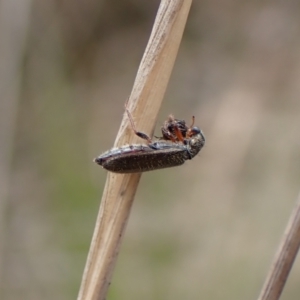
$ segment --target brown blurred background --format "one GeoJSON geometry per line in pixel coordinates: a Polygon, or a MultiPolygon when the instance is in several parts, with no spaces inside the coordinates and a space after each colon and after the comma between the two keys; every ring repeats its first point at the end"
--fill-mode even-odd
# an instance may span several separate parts
{"type": "MultiPolygon", "coordinates": [[[[155,133],[159,136],[160,126],[170,113],[189,122],[194,114],[208,141],[198,156],[181,167],[146,173],[142,177],[107,299],[179,300],[186,299],[255,299],[258,295],[292,209],[300,186],[300,2],[295,0],[279,1],[195,1],[192,7],[177,60],[159,117],[155,133]]],[[[130,93],[137,69],[148,39],[158,6],[159,1],[108,1],[0,0],[0,276],[1,299],[76,299],[107,172],[92,162],[93,158],[112,146],[124,112],[124,103],[130,93]]],[[[281,299],[300,300],[300,265],[297,259],[281,299]]]]}

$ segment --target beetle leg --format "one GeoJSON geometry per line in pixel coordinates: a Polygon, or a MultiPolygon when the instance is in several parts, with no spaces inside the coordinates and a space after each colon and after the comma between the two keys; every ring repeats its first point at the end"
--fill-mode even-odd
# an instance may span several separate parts
{"type": "Polygon", "coordinates": [[[173,141],[171,142],[176,142],[176,137],[174,137],[174,136],[167,128],[166,130],[166,126],[165,126],[161,127],[161,128],[163,135],[162,139],[167,139],[173,141]]]}
{"type": "Polygon", "coordinates": [[[190,127],[188,128],[187,133],[188,134],[186,134],[188,138],[192,136],[193,134],[193,130],[192,129],[194,125],[195,117],[196,116],[192,116],[192,123],[190,127]]]}
{"type": "Polygon", "coordinates": [[[152,143],[152,140],[151,139],[147,134],[137,131],[133,120],[132,116],[127,107],[127,105],[128,99],[125,104],[125,109],[127,113],[132,129],[136,135],[145,140],[149,143],[152,143]]]}
{"type": "Polygon", "coordinates": [[[176,124],[174,127],[174,128],[176,136],[179,141],[184,142],[184,138],[180,130],[176,124]]]}

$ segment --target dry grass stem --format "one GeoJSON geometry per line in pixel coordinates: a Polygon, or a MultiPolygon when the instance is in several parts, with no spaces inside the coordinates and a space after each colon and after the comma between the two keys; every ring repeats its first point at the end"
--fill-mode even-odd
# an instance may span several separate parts
{"type": "MultiPolygon", "coordinates": [[[[140,65],[128,103],[128,107],[133,116],[138,129],[147,133],[152,134],[158,113],[170,76],[180,43],[192,0],[169,0],[161,2],[149,41],[140,65]]],[[[87,261],[79,293],[78,299],[105,299],[111,278],[130,211],[141,174],[132,174],[126,175],[109,173],[104,190],[87,261]]],[[[122,122],[115,143],[115,147],[128,143],[136,142],[137,138],[133,133],[130,127],[126,114],[122,122]]]]}
{"type": "Polygon", "coordinates": [[[293,212],[291,216],[280,246],[277,254],[275,258],[265,282],[258,300],[278,300],[281,294],[298,251],[300,243],[300,194],[299,194],[297,202],[293,212]]]}

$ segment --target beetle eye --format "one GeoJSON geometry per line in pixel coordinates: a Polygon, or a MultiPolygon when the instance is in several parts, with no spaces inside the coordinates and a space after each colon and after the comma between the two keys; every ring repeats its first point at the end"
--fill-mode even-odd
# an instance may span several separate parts
{"type": "Polygon", "coordinates": [[[200,133],[200,129],[197,127],[193,127],[191,130],[193,134],[199,134],[200,133]]]}

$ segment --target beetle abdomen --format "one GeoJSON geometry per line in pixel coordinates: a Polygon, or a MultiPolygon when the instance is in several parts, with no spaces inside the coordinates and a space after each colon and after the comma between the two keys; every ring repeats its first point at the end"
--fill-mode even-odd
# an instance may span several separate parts
{"type": "Polygon", "coordinates": [[[145,151],[140,151],[124,154],[113,154],[105,153],[94,160],[96,162],[104,168],[110,171],[117,173],[136,173],[178,166],[183,164],[187,158],[187,154],[185,149],[177,147],[179,148],[158,150],[154,150],[149,148],[145,151]]]}

